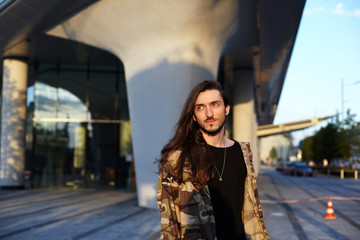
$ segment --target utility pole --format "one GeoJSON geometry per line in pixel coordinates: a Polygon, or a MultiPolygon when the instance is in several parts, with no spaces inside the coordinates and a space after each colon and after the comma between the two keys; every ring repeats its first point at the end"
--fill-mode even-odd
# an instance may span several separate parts
{"type": "Polygon", "coordinates": [[[341,120],[344,119],[344,115],[343,117],[344,111],[344,80],[342,77],[341,82],[341,112],[340,117],[341,115],[341,120]]]}
{"type": "Polygon", "coordinates": [[[355,85],[360,83],[360,81],[358,81],[348,84],[345,85],[344,83],[344,79],[342,77],[341,82],[341,118],[344,119],[344,102],[345,104],[344,95],[344,86],[346,86],[355,85]]]}

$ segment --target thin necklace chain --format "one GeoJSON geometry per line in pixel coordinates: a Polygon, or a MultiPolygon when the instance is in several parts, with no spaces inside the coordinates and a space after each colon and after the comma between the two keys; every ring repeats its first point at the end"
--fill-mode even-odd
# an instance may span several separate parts
{"type": "Polygon", "coordinates": [[[215,162],[214,165],[215,169],[217,172],[219,176],[219,181],[220,181],[224,180],[222,178],[224,172],[226,161],[226,148],[225,146],[224,154],[223,165],[222,169],[221,174],[219,172],[217,168],[215,162]]]}

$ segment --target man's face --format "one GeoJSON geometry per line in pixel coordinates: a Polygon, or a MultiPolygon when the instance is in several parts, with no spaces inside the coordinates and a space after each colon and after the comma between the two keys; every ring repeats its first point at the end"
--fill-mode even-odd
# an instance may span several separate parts
{"type": "Polygon", "coordinates": [[[228,115],[231,106],[225,106],[221,94],[218,90],[212,89],[214,90],[207,90],[199,94],[195,102],[193,119],[198,123],[202,132],[212,136],[216,135],[223,130],[223,128],[225,121],[226,115],[228,115]]]}

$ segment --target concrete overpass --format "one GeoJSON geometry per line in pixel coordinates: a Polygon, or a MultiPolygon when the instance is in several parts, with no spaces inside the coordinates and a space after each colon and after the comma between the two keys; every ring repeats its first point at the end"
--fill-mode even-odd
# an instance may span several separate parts
{"type": "Polygon", "coordinates": [[[318,124],[327,119],[335,117],[337,115],[332,115],[328,116],[316,118],[315,117],[310,119],[299,121],[281,124],[276,125],[272,124],[263,125],[258,127],[257,132],[257,136],[259,137],[263,137],[278,134],[290,132],[304,129],[318,124]]]}

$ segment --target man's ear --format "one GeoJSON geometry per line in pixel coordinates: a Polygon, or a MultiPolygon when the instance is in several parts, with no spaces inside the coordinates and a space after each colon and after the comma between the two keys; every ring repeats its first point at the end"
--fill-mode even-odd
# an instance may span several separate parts
{"type": "Polygon", "coordinates": [[[225,114],[227,117],[230,112],[230,105],[227,105],[225,109],[225,114]]]}
{"type": "Polygon", "coordinates": [[[193,117],[193,119],[196,123],[196,119],[194,114],[193,117]]]}

